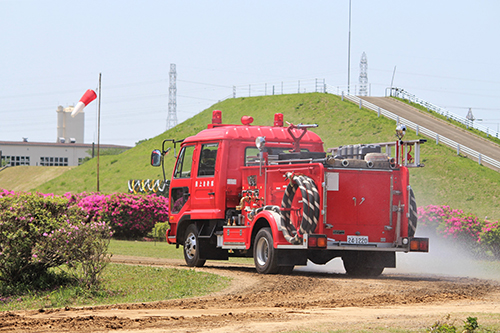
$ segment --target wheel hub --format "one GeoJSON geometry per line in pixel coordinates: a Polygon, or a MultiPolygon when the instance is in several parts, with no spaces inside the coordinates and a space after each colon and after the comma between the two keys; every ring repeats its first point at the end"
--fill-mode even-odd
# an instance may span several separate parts
{"type": "Polygon", "coordinates": [[[189,259],[193,259],[195,257],[196,253],[197,244],[196,243],[196,236],[192,233],[190,233],[186,239],[184,247],[184,252],[185,250],[186,255],[189,259]]]}
{"type": "Polygon", "coordinates": [[[257,244],[257,258],[256,258],[258,262],[261,266],[265,265],[268,260],[269,256],[269,244],[266,238],[260,238],[257,244]]]}

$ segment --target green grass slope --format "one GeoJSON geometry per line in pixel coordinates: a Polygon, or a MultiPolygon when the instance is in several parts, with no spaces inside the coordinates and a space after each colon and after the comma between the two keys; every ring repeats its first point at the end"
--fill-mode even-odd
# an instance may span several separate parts
{"type": "Polygon", "coordinates": [[[14,191],[29,191],[51,180],[76,167],[49,167],[27,166],[16,166],[6,168],[0,172],[0,189],[8,189],[14,191]]]}
{"type": "MultiPolygon", "coordinates": [[[[395,141],[395,122],[379,116],[372,111],[363,109],[334,95],[317,93],[229,99],[216,104],[172,129],[144,142],[138,146],[119,155],[100,157],[100,192],[126,192],[128,179],[162,179],[162,169],[149,166],[150,151],[156,148],[160,148],[163,138],[181,139],[194,134],[205,128],[211,120],[211,111],[217,109],[222,110],[223,122],[239,124],[242,115],[248,115],[254,118],[254,125],[269,125],[273,123],[274,114],[278,112],[284,114],[285,121],[304,124],[317,123],[319,127],[313,130],[323,138],[326,148],[349,144],[395,141]]],[[[461,156],[457,156],[455,151],[441,145],[436,145],[431,138],[422,148],[421,155],[426,167],[411,170],[411,183],[416,195],[419,206],[432,204],[439,205],[446,205],[472,212],[481,217],[487,216],[492,219],[500,219],[500,174],[461,156]]],[[[96,158],[36,188],[41,192],[54,193],[96,191],[96,158]]],[[[173,153],[167,157],[167,178],[169,178],[174,161],[173,153]]],[[[408,131],[406,139],[413,139],[417,138],[414,132],[408,131]]]]}

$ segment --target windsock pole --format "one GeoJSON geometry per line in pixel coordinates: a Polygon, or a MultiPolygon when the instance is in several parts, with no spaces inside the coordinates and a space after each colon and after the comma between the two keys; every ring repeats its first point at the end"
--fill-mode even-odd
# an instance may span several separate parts
{"type": "Polygon", "coordinates": [[[101,96],[101,73],[99,73],[99,81],[98,92],[99,96],[98,101],[98,124],[97,143],[97,191],[98,193],[100,189],[99,178],[99,171],[100,151],[100,116],[101,96]]]}

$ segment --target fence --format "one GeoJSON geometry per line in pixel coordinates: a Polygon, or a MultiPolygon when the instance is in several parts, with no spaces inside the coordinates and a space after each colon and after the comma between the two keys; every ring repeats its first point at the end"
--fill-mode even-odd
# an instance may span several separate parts
{"type": "Polygon", "coordinates": [[[233,91],[232,95],[227,96],[223,99],[231,98],[259,96],[274,95],[289,94],[306,93],[317,92],[326,93],[326,88],[325,79],[319,79],[309,79],[293,81],[284,81],[265,83],[250,84],[246,85],[233,86],[233,91]]]}
{"type": "Polygon", "coordinates": [[[379,116],[382,115],[399,123],[404,125],[408,128],[415,130],[417,135],[422,134],[430,138],[434,138],[436,140],[436,144],[442,143],[452,148],[457,150],[457,156],[460,152],[464,153],[470,158],[477,160],[479,164],[483,164],[483,162],[490,165],[500,171],[500,162],[471,149],[430,130],[424,127],[422,127],[410,121],[396,115],[371,103],[363,100],[356,96],[350,95],[342,95],[342,97],[356,104],[361,108],[363,107],[371,110],[377,112],[379,116]]]}

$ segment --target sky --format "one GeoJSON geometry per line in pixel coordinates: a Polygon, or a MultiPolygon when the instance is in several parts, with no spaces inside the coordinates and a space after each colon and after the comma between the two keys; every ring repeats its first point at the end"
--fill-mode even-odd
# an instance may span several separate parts
{"type": "MultiPolygon", "coordinates": [[[[97,89],[101,74],[101,143],[134,146],[136,142],[159,135],[166,130],[169,98],[169,74],[171,63],[176,65],[177,119],[180,123],[226,98],[268,94],[311,92],[324,82],[330,91],[339,92],[347,90],[348,76],[354,92],[359,84],[360,61],[363,51],[367,56],[369,92],[371,96],[384,96],[390,84],[464,117],[470,108],[477,119],[497,130],[500,123],[499,30],[500,1],[351,0],[351,24],[349,49],[349,0],[311,1],[282,0],[142,1],[106,0],[0,0],[0,141],[21,141],[24,136],[31,142],[57,142],[57,106],[74,106],[87,89],[97,89]]],[[[85,107],[85,143],[97,142],[97,100],[85,107]]]]}

